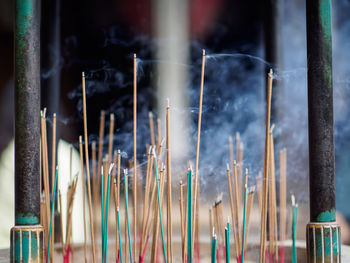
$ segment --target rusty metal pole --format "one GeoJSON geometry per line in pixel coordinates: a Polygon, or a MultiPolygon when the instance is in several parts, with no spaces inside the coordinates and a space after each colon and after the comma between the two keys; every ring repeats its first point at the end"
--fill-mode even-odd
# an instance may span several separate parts
{"type": "Polygon", "coordinates": [[[44,239],[43,228],[40,224],[40,4],[39,0],[15,0],[15,30],[14,34],[15,66],[15,225],[11,230],[11,262],[42,262],[44,259],[43,246],[44,239]]]}
{"type": "Polygon", "coordinates": [[[307,27],[307,54],[308,76],[308,89],[309,163],[310,211],[310,222],[307,226],[307,240],[308,262],[341,262],[340,241],[340,228],[336,222],[334,162],[334,139],[333,106],[332,67],[332,34],[331,11],[331,0],[306,0],[307,27]]]}

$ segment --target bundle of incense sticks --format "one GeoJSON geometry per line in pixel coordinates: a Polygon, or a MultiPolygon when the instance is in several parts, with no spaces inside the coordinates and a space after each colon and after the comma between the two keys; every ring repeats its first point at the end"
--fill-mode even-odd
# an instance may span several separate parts
{"type": "MultiPolygon", "coordinates": [[[[109,114],[108,146],[103,157],[103,146],[105,126],[105,112],[101,110],[98,148],[95,141],[91,142],[92,162],[92,178],[90,178],[90,166],[88,152],[89,145],[87,127],[85,77],[82,73],[84,130],[84,138],[79,136],[79,143],[83,199],[88,198],[90,225],[86,226],[86,211],[84,202],[82,222],[84,226],[84,258],[87,263],[87,247],[91,247],[92,262],[97,262],[95,239],[95,234],[101,231],[101,248],[102,262],[107,262],[108,249],[110,190],[114,195],[114,203],[116,228],[115,235],[115,257],[117,262],[143,263],[148,249],[150,249],[150,262],[156,263],[162,255],[165,262],[173,262],[173,230],[171,136],[170,127],[171,110],[169,99],[166,108],[165,137],[161,133],[161,121],[157,119],[155,130],[153,113],[149,112],[150,145],[146,147],[147,158],[146,167],[143,172],[138,165],[136,140],[137,136],[137,59],[134,55],[133,103],[133,159],[129,160],[131,175],[129,176],[125,168],[121,179],[122,162],[120,150],[113,152],[115,121],[114,113],[109,114]],[[125,241],[121,240],[121,222],[120,187],[124,182],[125,214],[124,229],[125,241]],[[128,201],[129,190],[127,182],[132,175],[132,203],[128,201]],[[87,242],[86,227],[90,227],[91,237],[91,246],[87,242]],[[152,237],[152,246],[147,245],[152,237]],[[97,228],[97,222],[101,222],[101,226],[97,228]],[[121,250],[123,241],[125,250],[121,250]],[[164,149],[166,154],[162,155],[164,149]]],[[[272,71],[268,78],[267,115],[264,164],[264,174],[257,177],[257,186],[259,205],[261,213],[261,235],[260,262],[266,262],[265,248],[267,239],[269,244],[267,257],[271,263],[279,260],[279,251],[277,239],[280,228],[280,241],[286,240],[286,183],[286,154],[284,149],[281,153],[280,167],[280,219],[278,228],[273,134],[270,119],[272,80],[272,71]],[[269,233],[265,230],[268,222],[269,233]]],[[[242,186],[243,172],[243,142],[238,131],[235,137],[235,152],[233,138],[229,136],[229,151],[230,163],[226,166],[230,209],[231,213],[234,249],[237,262],[244,262],[248,243],[247,241],[254,199],[255,187],[248,187],[248,170],[246,169],[244,184],[242,186]]],[[[182,260],[185,263],[199,262],[200,257],[199,226],[199,195],[200,191],[199,168],[199,154],[204,82],[205,54],[203,50],[195,165],[195,169],[189,168],[187,174],[187,185],[180,181],[180,195],[179,202],[182,260]]],[[[230,223],[224,224],[224,204],[221,194],[209,210],[209,230],[216,229],[210,237],[213,262],[230,261],[230,223]]],[[[42,152],[44,199],[45,203],[43,217],[44,224],[49,230],[50,220],[50,193],[48,175],[47,140],[45,114],[45,110],[41,112],[42,135],[42,152]]],[[[63,245],[66,260],[69,253],[72,228],[72,207],[77,177],[73,177],[72,184],[68,190],[66,239],[63,245]]],[[[61,204],[61,194],[59,200],[61,204]]]]}

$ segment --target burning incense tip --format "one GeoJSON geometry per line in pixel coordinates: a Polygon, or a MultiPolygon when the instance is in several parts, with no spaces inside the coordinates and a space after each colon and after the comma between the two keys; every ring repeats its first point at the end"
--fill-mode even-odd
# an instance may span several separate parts
{"type": "Polygon", "coordinates": [[[206,53],[204,48],[203,50],[202,53],[203,51],[203,55],[204,57],[206,53]]]}
{"type": "Polygon", "coordinates": [[[181,186],[183,183],[181,179],[179,183],[180,183],[181,186]]]}
{"type": "Polygon", "coordinates": [[[190,167],[189,166],[188,171],[192,171],[191,172],[193,171],[192,166],[191,164],[190,167]]]}
{"type": "Polygon", "coordinates": [[[114,121],[114,113],[111,113],[110,116],[110,120],[113,121],[114,121]]]}
{"type": "Polygon", "coordinates": [[[53,117],[56,118],[56,113],[53,113],[53,117]]]}
{"type": "Polygon", "coordinates": [[[296,205],[295,202],[295,197],[296,196],[292,195],[291,196],[292,205],[295,206],[296,205]]]}
{"type": "Polygon", "coordinates": [[[82,143],[82,136],[79,136],[79,143],[82,143]]]}
{"type": "Polygon", "coordinates": [[[134,58],[135,60],[137,56],[136,57],[136,53],[135,52],[133,56],[134,58]]]}
{"type": "Polygon", "coordinates": [[[111,174],[112,168],[113,170],[114,163],[111,163],[109,170],[109,174],[111,174]]]}
{"type": "Polygon", "coordinates": [[[127,177],[128,173],[128,169],[124,169],[124,173],[127,177]]]}
{"type": "Polygon", "coordinates": [[[117,152],[119,155],[121,153],[120,149],[118,149],[117,152]]]}
{"type": "Polygon", "coordinates": [[[233,163],[234,166],[238,165],[237,164],[236,160],[234,160],[233,163]]]}
{"type": "Polygon", "coordinates": [[[273,72],[272,68],[271,68],[268,74],[269,79],[270,78],[273,78],[273,72]]]}
{"type": "Polygon", "coordinates": [[[170,102],[169,98],[166,99],[167,103],[167,108],[170,108],[170,102]]]}
{"type": "Polygon", "coordinates": [[[271,126],[270,130],[270,134],[274,133],[273,132],[274,127],[275,129],[275,125],[274,122],[271,126]]]}
{"type": "Polygon", "coordinates": [[[119,206],[117,206],[117,210],[119,213],[119,206]]]}
{"type": "Polygon", "coordinates": [[[82,77],[85,77],[85,72],[82,72],[82,77]]]}
{"type": "Polygon", "coordinates": [[[227,171],[230,171],[229,164],[227,162],[227,171]]]}
{"type": "Polygon", "coordinates": [[[92,149],[95,150],[96,150],[96,141],[92,141],[92,149]]]}

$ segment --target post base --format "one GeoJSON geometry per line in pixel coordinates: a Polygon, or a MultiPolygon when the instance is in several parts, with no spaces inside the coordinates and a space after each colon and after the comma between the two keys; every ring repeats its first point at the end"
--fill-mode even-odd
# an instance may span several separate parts
{"type": "Polygon", "coordinates": [[[335,222],[327,222],[319,223],[311,222],[306,226],[307,257],[308,263],[341,263],[341,251],[340,226],[335,222]]]}
{"type": "Polygon", "coordinates": [[[29,262],[35,262],[44,263],[44,228],[40,225],[31,225],[29,226],[14,226],[11,230],[10,263],[29,262]]]}

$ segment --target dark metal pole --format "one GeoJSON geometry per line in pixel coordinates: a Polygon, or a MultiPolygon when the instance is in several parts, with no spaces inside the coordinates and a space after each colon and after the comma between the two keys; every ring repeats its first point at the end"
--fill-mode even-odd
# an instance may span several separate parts
{"type": "Polygon", "coordinates": [[[308,245],[308,262],[317,262],[331,262],[331,257],[335,263],[340,261],[340,227],[336,224],[335,205],[334,155],[333,107],[332,68],[332,34],[331,11],[331,0],[307,0],[306,4],[307,20],[307,53],[308,75],[308,91],[309,157],[310,217],[310,222],[307,229],[308,245]]]}
{"type": "Polygon", "coordinates": [[[11,262],[26,262],[42,256],[43,229],[40,225],[40,4],[39,0],[15,0],[15,30],[14,34],[15,66],[15,226],[11,231],[11,262]]]}

